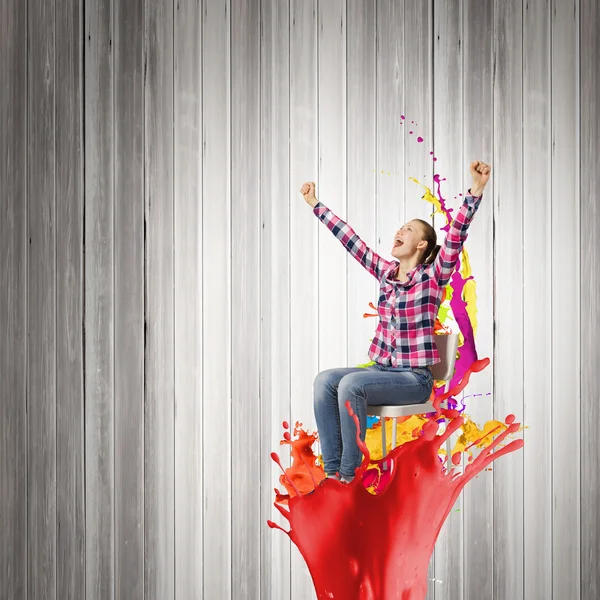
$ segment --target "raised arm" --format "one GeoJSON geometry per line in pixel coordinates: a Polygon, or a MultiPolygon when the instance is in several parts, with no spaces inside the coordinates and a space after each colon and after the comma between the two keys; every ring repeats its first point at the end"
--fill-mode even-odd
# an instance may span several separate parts
{"type": "Polygon", "coordinates": [[[387,268],[391,267],[391,262],[383,258],[371,249],[367,245],[350,226],[336,215],[326,206],[317,200],[314,194],[314,182],[309,182],[304,184],[300,190],[308,204],[313,208],[313,212],[328,228],[354,258],[371,274],[379,280],[387,268]]]}
{"type": "Polygon", "coordinates": [[[470,170],[473,180],[473,184],[451,224],[444,241],[433,263],[434,277],[440,286],[446,285],[450,279],[458,260],[463,245],[467,237],[468,228],[481,202],[483,192],[490,175],[491,167],[485,163],[476,160],[470,163],[470,170]]]}
{"type": "Polygon", "coordinates": [[[321,202],[317,202],[312,212],[321,220],[342,244],[351,255],[370,273],[379,280],[387,268],[391,267],[391,262],[383,258],[371,249],[367,245],[350,226],[336,215],[321,202]]]}
{"type": "Polygon", "coordinates": [[[457,263],[462,247],[467,237],[468,228],[473,217],[481,201],[482,196],[475,197],[470,193],[465,198],[461,207],[452,222],[433,264],[434,277],[438,284],[443,287],[448,283],[457,263]]]}

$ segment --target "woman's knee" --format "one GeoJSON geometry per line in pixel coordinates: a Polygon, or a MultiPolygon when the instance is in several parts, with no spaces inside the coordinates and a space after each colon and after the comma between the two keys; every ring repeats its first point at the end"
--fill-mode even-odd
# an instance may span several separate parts
{"type": "Polygon", "coordinates": [[[322,389],[328,386],[337,386],[341,378],[341,376],[338,369],[333,368],[327,369],[320,372],[315,377],[313,385],[315,389],[322,389]]]}
{"type": "Polygon", "coordinates": [[[340,396],[358,396],[363,395],[364,382],[362,373],[349,373],[340,380],[338,387],[338,392],[340,396]]]}

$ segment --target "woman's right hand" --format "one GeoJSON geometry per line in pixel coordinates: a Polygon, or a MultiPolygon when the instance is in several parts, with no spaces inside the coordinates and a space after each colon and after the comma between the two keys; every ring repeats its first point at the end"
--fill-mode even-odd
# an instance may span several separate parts
{"type": "Polygon", "coordinates": [[[314,208],[318,201],[315,196],[315,182],[306,182],[300,189],[300,191],[303,195],[306,202],[313,208],[314,208]]]}

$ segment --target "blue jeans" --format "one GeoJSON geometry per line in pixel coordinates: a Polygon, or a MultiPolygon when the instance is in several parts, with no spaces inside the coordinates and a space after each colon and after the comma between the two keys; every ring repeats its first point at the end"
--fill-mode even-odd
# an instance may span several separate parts
{"type": "Polygon", "coordinates": [[[395,367],[376,364],[368,367],[331,368],[320,372],[314,380],[314,409],[325,472],[331,476],[337,472],[348,481],[352,479],[363,458],[356,441],[356,426],[354,420],[348,413],[345,403],[348,399],[354,412],[358,416],[360,427],[360,438],[364,443],[366,432],[366,405],[402,405],[424,403],[429,399],[433,385],[433,375],[429,369],[422,367],[395,367]]]}

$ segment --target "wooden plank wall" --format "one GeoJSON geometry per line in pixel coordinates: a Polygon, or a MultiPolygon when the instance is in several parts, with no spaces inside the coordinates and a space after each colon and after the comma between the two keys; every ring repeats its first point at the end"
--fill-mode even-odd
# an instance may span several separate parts
{"type": "Polygon", "coordinates": [[[443,195],[455,209],[469,186],[468,161],[478,157],[495,168],[467,242],[477,286],[478,352],[492,364],[474,377],[463,395],[470,415],[479,422],[513,413],[524,422],[525,446],[470,483],[443,527],[430,567],[429,600],[595,600],[600,593],[600,530],[596,390],[600,220],[595,196],[599,185],[600,11],[595,0],[476,1],[310,0],[131,0],[6,0],[0,7],[0,469],[0,599],[198,598],[304,600],[314,597],[310,575],[295,546],[265,523],[280,518],[271,501],[280,474],[268,455],[279,450],[283,420],[313,429],[312,383],[319,370],[365,362],[376,321],[361,317],[376,296],[376,284],[314,217],[298,191],[304,181],[316,181],[318,198],[351,224],[372,248],[387,256],[395,229],[410,218],[432,219],[412,176],[431,188],[435,172],[446,178],[443,195]]]}

